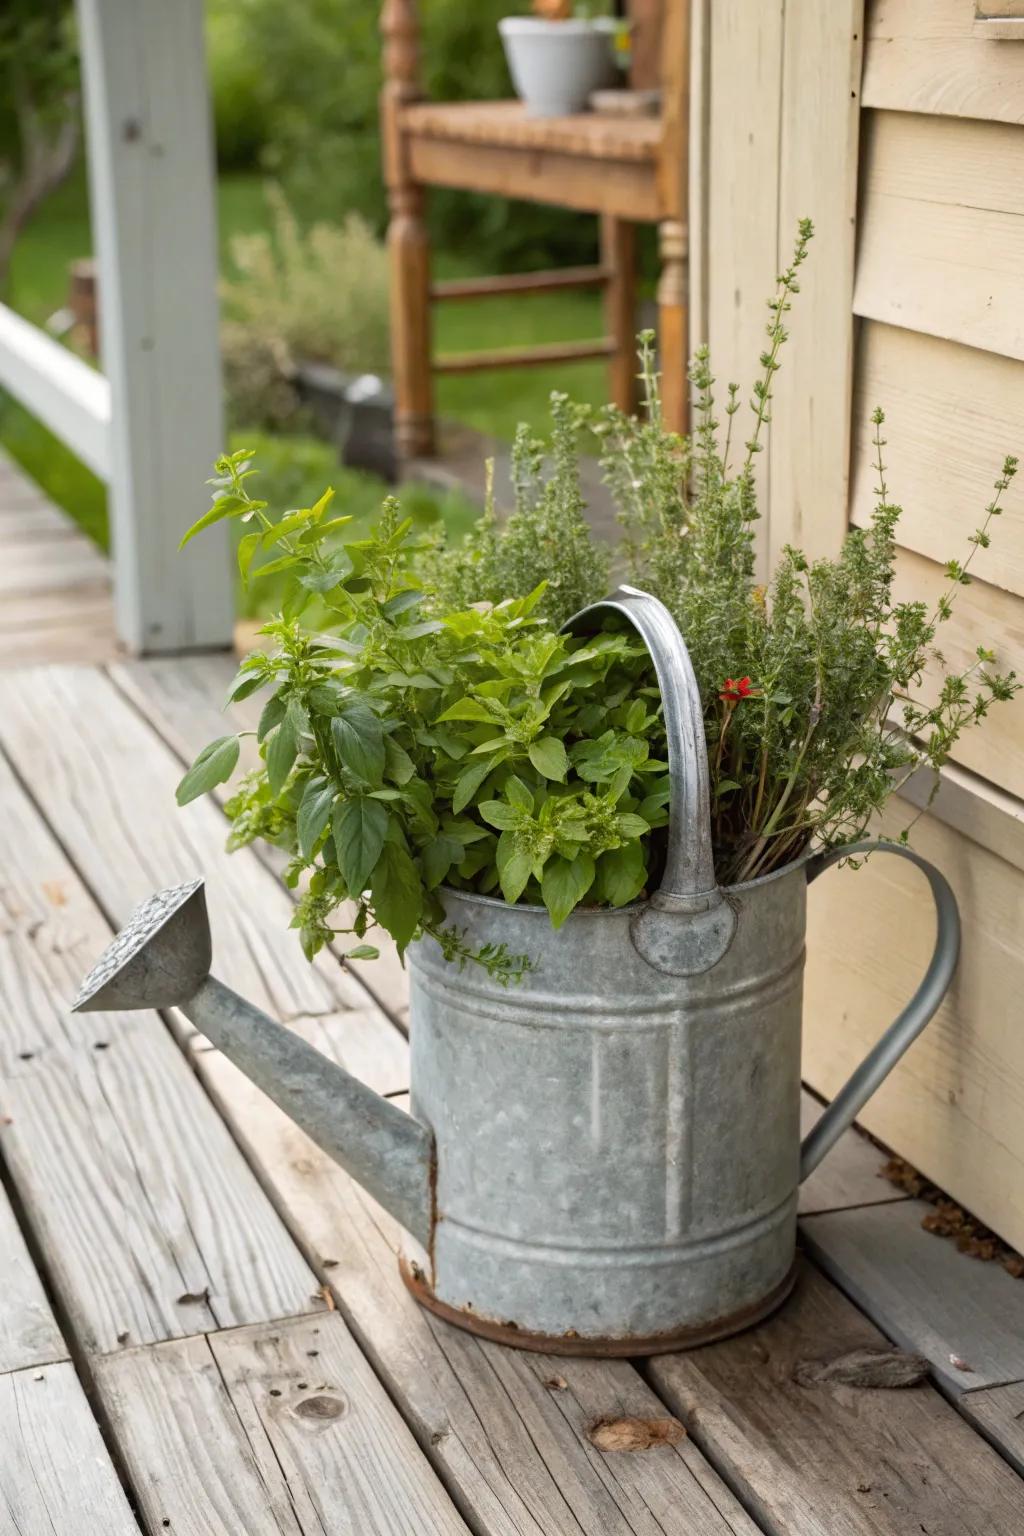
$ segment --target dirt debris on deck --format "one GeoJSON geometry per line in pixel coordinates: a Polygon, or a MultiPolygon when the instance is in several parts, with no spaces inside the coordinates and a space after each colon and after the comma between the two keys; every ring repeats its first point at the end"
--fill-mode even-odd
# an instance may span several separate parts
{"type": "Polygon", "coordinates": [[[599,1419],[587,1432],[589,1441],[601,1452],[633,1452],[647,1450],[653,1447],[678,1445],[686,1436],[686,1430],[680,1421],[674,1417],[648,1418],[599,1419]]]}
{"type": "Polygon", "coordinates": [[[879,1171],[879,1175],[911,1196],[925,1201],[935,1208],[922,1219],[921,1226],[934,1235],[952,1240],[962,1254],[987,1262],[997,1262],[1014,1278],[1024,1278],[1024,1257],[1006,1244],[979,1220],[961,1207],[902,1158],[891,1155],[879,1171]]]}

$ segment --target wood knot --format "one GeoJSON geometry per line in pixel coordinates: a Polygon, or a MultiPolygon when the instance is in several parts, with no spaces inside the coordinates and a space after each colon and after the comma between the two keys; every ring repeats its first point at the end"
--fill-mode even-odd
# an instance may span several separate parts
{"type": "Polygon", "coordinates": [[[295,1405],[294,1412],[302,1418],[320,1423],[332,1422],[343,1417],[347,1410],[347,1403],[341,1396],[325,1393],[319,1393],[303,1399],[295,1405]]]}
{"type": "Polygon", "coordinates": [[[929,1367],[928,1361],[922,1356],[895,1349],[862,1348],[828,1360],[807,1360],[798,1363],[793,1372],[793,1380],[800,1386],[843,1385],[864,1389],[902,1389],[915,1386],[927,1379],[929,1367]]]}

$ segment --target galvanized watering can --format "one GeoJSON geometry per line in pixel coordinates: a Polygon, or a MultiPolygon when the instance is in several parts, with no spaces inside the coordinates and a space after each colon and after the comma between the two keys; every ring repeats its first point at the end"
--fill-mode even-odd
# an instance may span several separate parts
{"type": "Polygon", "coordinates": [[[905,846],[877,845],[924,870],[937,907],[937,942],[925,976],[914,997],[801,1144],[798,1130],[806,885],[853,848],[812,856],[750,883],[720,890],[713,873],[706,751],[699,694],[686,647],[666,608],[649,596],[624,588],[570,622],[583,632],[607,611],[632,623],[651,651],[662,693],[674,794],[663,884],[648,900],[620,910],[577,910],[556,933],[545,910],[449,890],[443,894],[447,915],[477,945],[502,942],[534,963],[521,985],[505,989],[479,971],[461,972],[427,939],[411,949],[412,1115],[382,1098],[210,976],[211,946],[201,880],[161,893],[145,903],[86,980],[75,1007],[84,1010],[176,1006],[397,1218],[409,1236],[402,1271],[418,1301],[458,1325],[507,1344],[561,1353],[638,1355],[704,1343],[758,1321],[782,1301],[793,1283],[797,1190],[938,1008],[957,964],[959,923],[955,899],[943,875],[905,846]]]}

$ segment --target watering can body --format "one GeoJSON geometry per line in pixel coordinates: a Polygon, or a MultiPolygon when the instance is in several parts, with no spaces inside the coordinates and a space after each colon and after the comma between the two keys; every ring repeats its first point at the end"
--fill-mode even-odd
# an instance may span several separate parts
{"type": "Polygon", "coordinates": [[[432,938],[411,946],[412,1115],[402,1112],[209,975],[210,941],[201,881],[160,893],[143,906],[84,983],[75,1008],[177,1007],[396,1217],[408,1234],[401,1261],[405,1281],[421,1303],[463,1327],[516,1346],[561,1353],[638,1355],[707,1342],[755,1322],[783,1300],[793,1280],[798,1186],[838,1138],[937,1009],[955,970],[960,936],[955,897],[941,874],[908,848],[894,844],[860,844],[804,858],[760,879],[723,890],[715,882],[711,845],[707,757],[699,692],[681,635],[664,606],[643,593],[622,589],[572,622],[581,631],[607,620],[632,624],[650,649],[662,695],[672,793],[666,855],[660,884],[647,900],[619,910],[576,910],[556,932],[545,910],[453,890],[442,891],[447,918],[474,950],[499,944],[531,961],[522,983],[505,988],[481,967],[446,961],[432,938]],[[870,848],[911,860],[927,877],[938,912],[935,950],[919,989],[801,1144],[798,1132],[806,886],[831,863],[870,848]]]}
{"type": "Polygon", "coordinates": [[[411,954],[412,1113],[433,1131],[437,1150],[436,1217],[429,1259],[404,1272],[420,1299],[474,1330],[518,1344],[629,1354],[703,1341],[755,1320],[783,1297],[792,1278],[800,1156],[799,1127],[801,1012],[806,876],[802,865],[730,893],[738,923],[728,952],[712,970],[693,977],[670,976],[651,967],[633,946],[630,909],[578,911],[555,933],[545,911],[448,892],[446,915],[474,945],[504,941],[513,952],[529,954],[533,968],[519,985],[505,989],[477,968],[460,973],[427,941],[411,954]]]}

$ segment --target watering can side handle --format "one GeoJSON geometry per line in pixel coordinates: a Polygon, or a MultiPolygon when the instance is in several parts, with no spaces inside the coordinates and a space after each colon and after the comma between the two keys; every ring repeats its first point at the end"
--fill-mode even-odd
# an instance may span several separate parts
{"type": "Polygon", "coordinates": [[[944,876],[928,860],[902,844],[867,841],[813,855],[807,866],[808,884],[833,864],[858,853],[890,853],[909,860],[925,873],[935,902],[937,922],[935,946],[924,976],[913,997],[854,1072],[801,1144],[800,1182],[804,1181],[826,1155],[934,1015],[948,990],[959,959],[961,928],[956,897],[944,876]]]}
{"type": "Polygon", "coordinates": [[[593,630],[595,618],[611,611],[624,617],[635,629],[651,654],[662,699],[672,788],[665,867],[661,885],[631,924],[632,943],[639,954],[655,969],[671,975],[695,975],[710,969],[723,957],[734,936],[737,917],[716,883],[712,848],[708,762],[700,692],[684,638],[667,608],[654,596],[623,585],[606,599],[586,607],[566,622],[562,629],[577,634],[593,630]]]}

